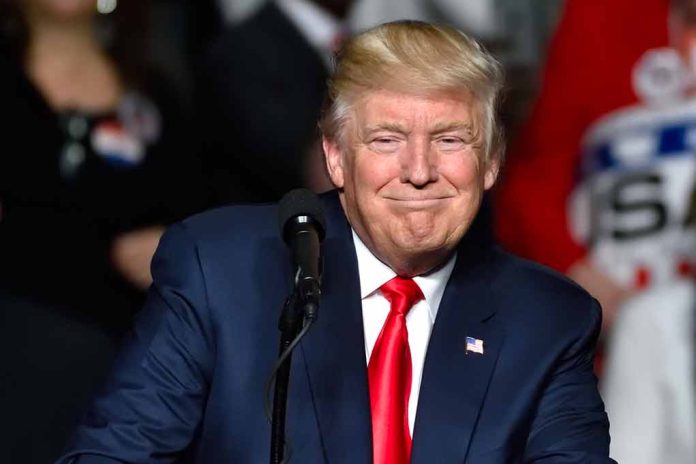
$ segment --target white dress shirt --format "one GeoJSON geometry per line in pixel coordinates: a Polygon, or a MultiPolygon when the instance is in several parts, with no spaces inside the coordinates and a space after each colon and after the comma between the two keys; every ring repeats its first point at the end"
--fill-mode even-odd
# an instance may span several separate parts
{"type": "MultiPolygon", "coordinates": [[[[424,362],[428,344],[432,329],[444,291],[456,261],[456,255],[453,255],[446,264],[430,274],[412,278],[420,288],[425,298],[414,305],[406,316],[406,322],[412,362],[412,381],[408,409],[408,419],[411,436],[414,427],[424,362]]],[[[390,311],[390,302],[378,291],[382,285],[397,275],[394,271],[374,256],[353,230],[353,237],[357,258],[361,292],[366,358],[368,364],[374,346],[390,311]]]]}

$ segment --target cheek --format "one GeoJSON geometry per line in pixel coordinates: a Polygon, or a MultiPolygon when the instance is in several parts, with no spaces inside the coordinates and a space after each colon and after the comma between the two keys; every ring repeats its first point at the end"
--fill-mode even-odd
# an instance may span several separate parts
{"type": "Polygon", "coordinates": [[[473,156],[465,155],[463,156],[443,157],[440,166],[439,172],[455,187],[460,191],[465,191],[479,188],[483,181],[476,159],[473,156]]]}
{"type": "Polygon", "coordinates": [[[372,195],[394,180],[398,181],[399,177],[399,167],[396,157],[367,153],[356,157],[352,172],[355,184],[361,186],[361,193],[372,195]]]}

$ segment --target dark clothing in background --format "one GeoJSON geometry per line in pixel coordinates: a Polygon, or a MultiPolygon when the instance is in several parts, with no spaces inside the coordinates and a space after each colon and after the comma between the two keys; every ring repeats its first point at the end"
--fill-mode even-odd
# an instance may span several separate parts
{"type": "Polygon", "coordinates": [[[71,314],[52,307],[9,296],[0,291],[0,431],[0,462],[11,464],[48,464],[56,459],[83,413],[94,391],[108,372],[116,352],[117,342],[97,326],[76,320],[71,314]]]}
{"type": "Polygon", "coordinates": [[[303,167],[305,157],[318,137],[317,125],[324,96],[328,72],[322,59],[291,22],[273,3],[269,2],[244,22],[225,31],[213,44],[203,62],[198,82],[199,121],[201,125],[201,138],[205,141],[204,154],[207,175],[213,187],[214,203],[221,204],[231,201],[258,202],[278,200],[287,190],[303,185],[303,167]]]}
{"type": "Polygon", "coordinates": [[[120,336],[129,327],[134,312],[140,308],[144,295],[124,280],[111,264],[112,241],[121,233],[151,225],[166,225],[200,208],[202,180],[191,148],[190,131],[179,105],[162,79],[146,79],[138,92],[128,91],[114,112],[54,111],[28,78],[6,45],[0,41],[0,178],[0,400],[0,454],[2,463],[47,464],[56,458],[83,412],[88,399],[109,369],[120,336]],[[133,127],[143,132],[140,154],[133,146],[133,127]],[[133,125],[129,129],[123,123],[126,119],[133,125]]]}
{"type": "Polygon", "coordinates": [[[129,152],[127,131],[119,125],[119,114],[56,113],[29,80],[17,62],[0,46],[0,99],[5,120],[0,126],[0,288],[9,293],[50,305],[65,308],[82,317],[99,323],[112,330],[120,331],[128,326],[132,314],[142,303],[142,294],[127,284],[112,267],[110,254],[113,239],[120,233],[149,225],[169,223],[195,210],[198,202],[196,170],[178,108],[161,82],[145,86],[147,96],[139,100],[155,111],[146,118],[144,126],[156,127],[160,115],[160,130],[146,147],[144,159],[134,161],[125,156],[107,156],[120,151],[129,152]],[[65,154],[69,145],[80,145],[83,157],[65,154]]]}

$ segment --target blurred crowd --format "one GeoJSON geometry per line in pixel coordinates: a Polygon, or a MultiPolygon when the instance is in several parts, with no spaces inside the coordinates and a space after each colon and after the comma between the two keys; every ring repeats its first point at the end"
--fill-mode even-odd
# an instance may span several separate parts
{"type": "Polygon", "coordinates": [[[451,23],[475,36],[497,54],[507,71],[508,88],[500,112],[509,137],[507,159],[500,184],[484,204],[488,232],[513,252],[553,267],[586,288],[602,303],[604,315],[597,369],[611,423],[612,455],[618,462],[693,464],[696,460],[696,0],[0,0],[0,125],[0,418],[0,453],[12,462],[47,463],[57,456],[93,392],[109,368],[122,336],[130,327],[150,283],[149,264],[164,228],[195,212],[230,203],[276,201],[289,189],[305,186],[319,192],[329,190],[317,126],[333,56],[352,32],[389,20],[414,19],[451,23]]]}

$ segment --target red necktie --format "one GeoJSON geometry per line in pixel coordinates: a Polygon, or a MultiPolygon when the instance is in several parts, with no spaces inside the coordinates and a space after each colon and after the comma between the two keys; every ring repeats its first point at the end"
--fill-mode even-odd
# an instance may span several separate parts
{"type": "Polygon", "coordinates": [[[411,386],[411,360],[406,323],[406,314],[415,303],[424,297],[414,280],[402,278],[397,276],[379,288],[385,297],[391,304],[391,310],[373,348],[368,367],[368,374],[371,404],[373,436],[373,464],[406,464],[410,462],[411,442],[408,421],[408,404],[411,386]]]}

